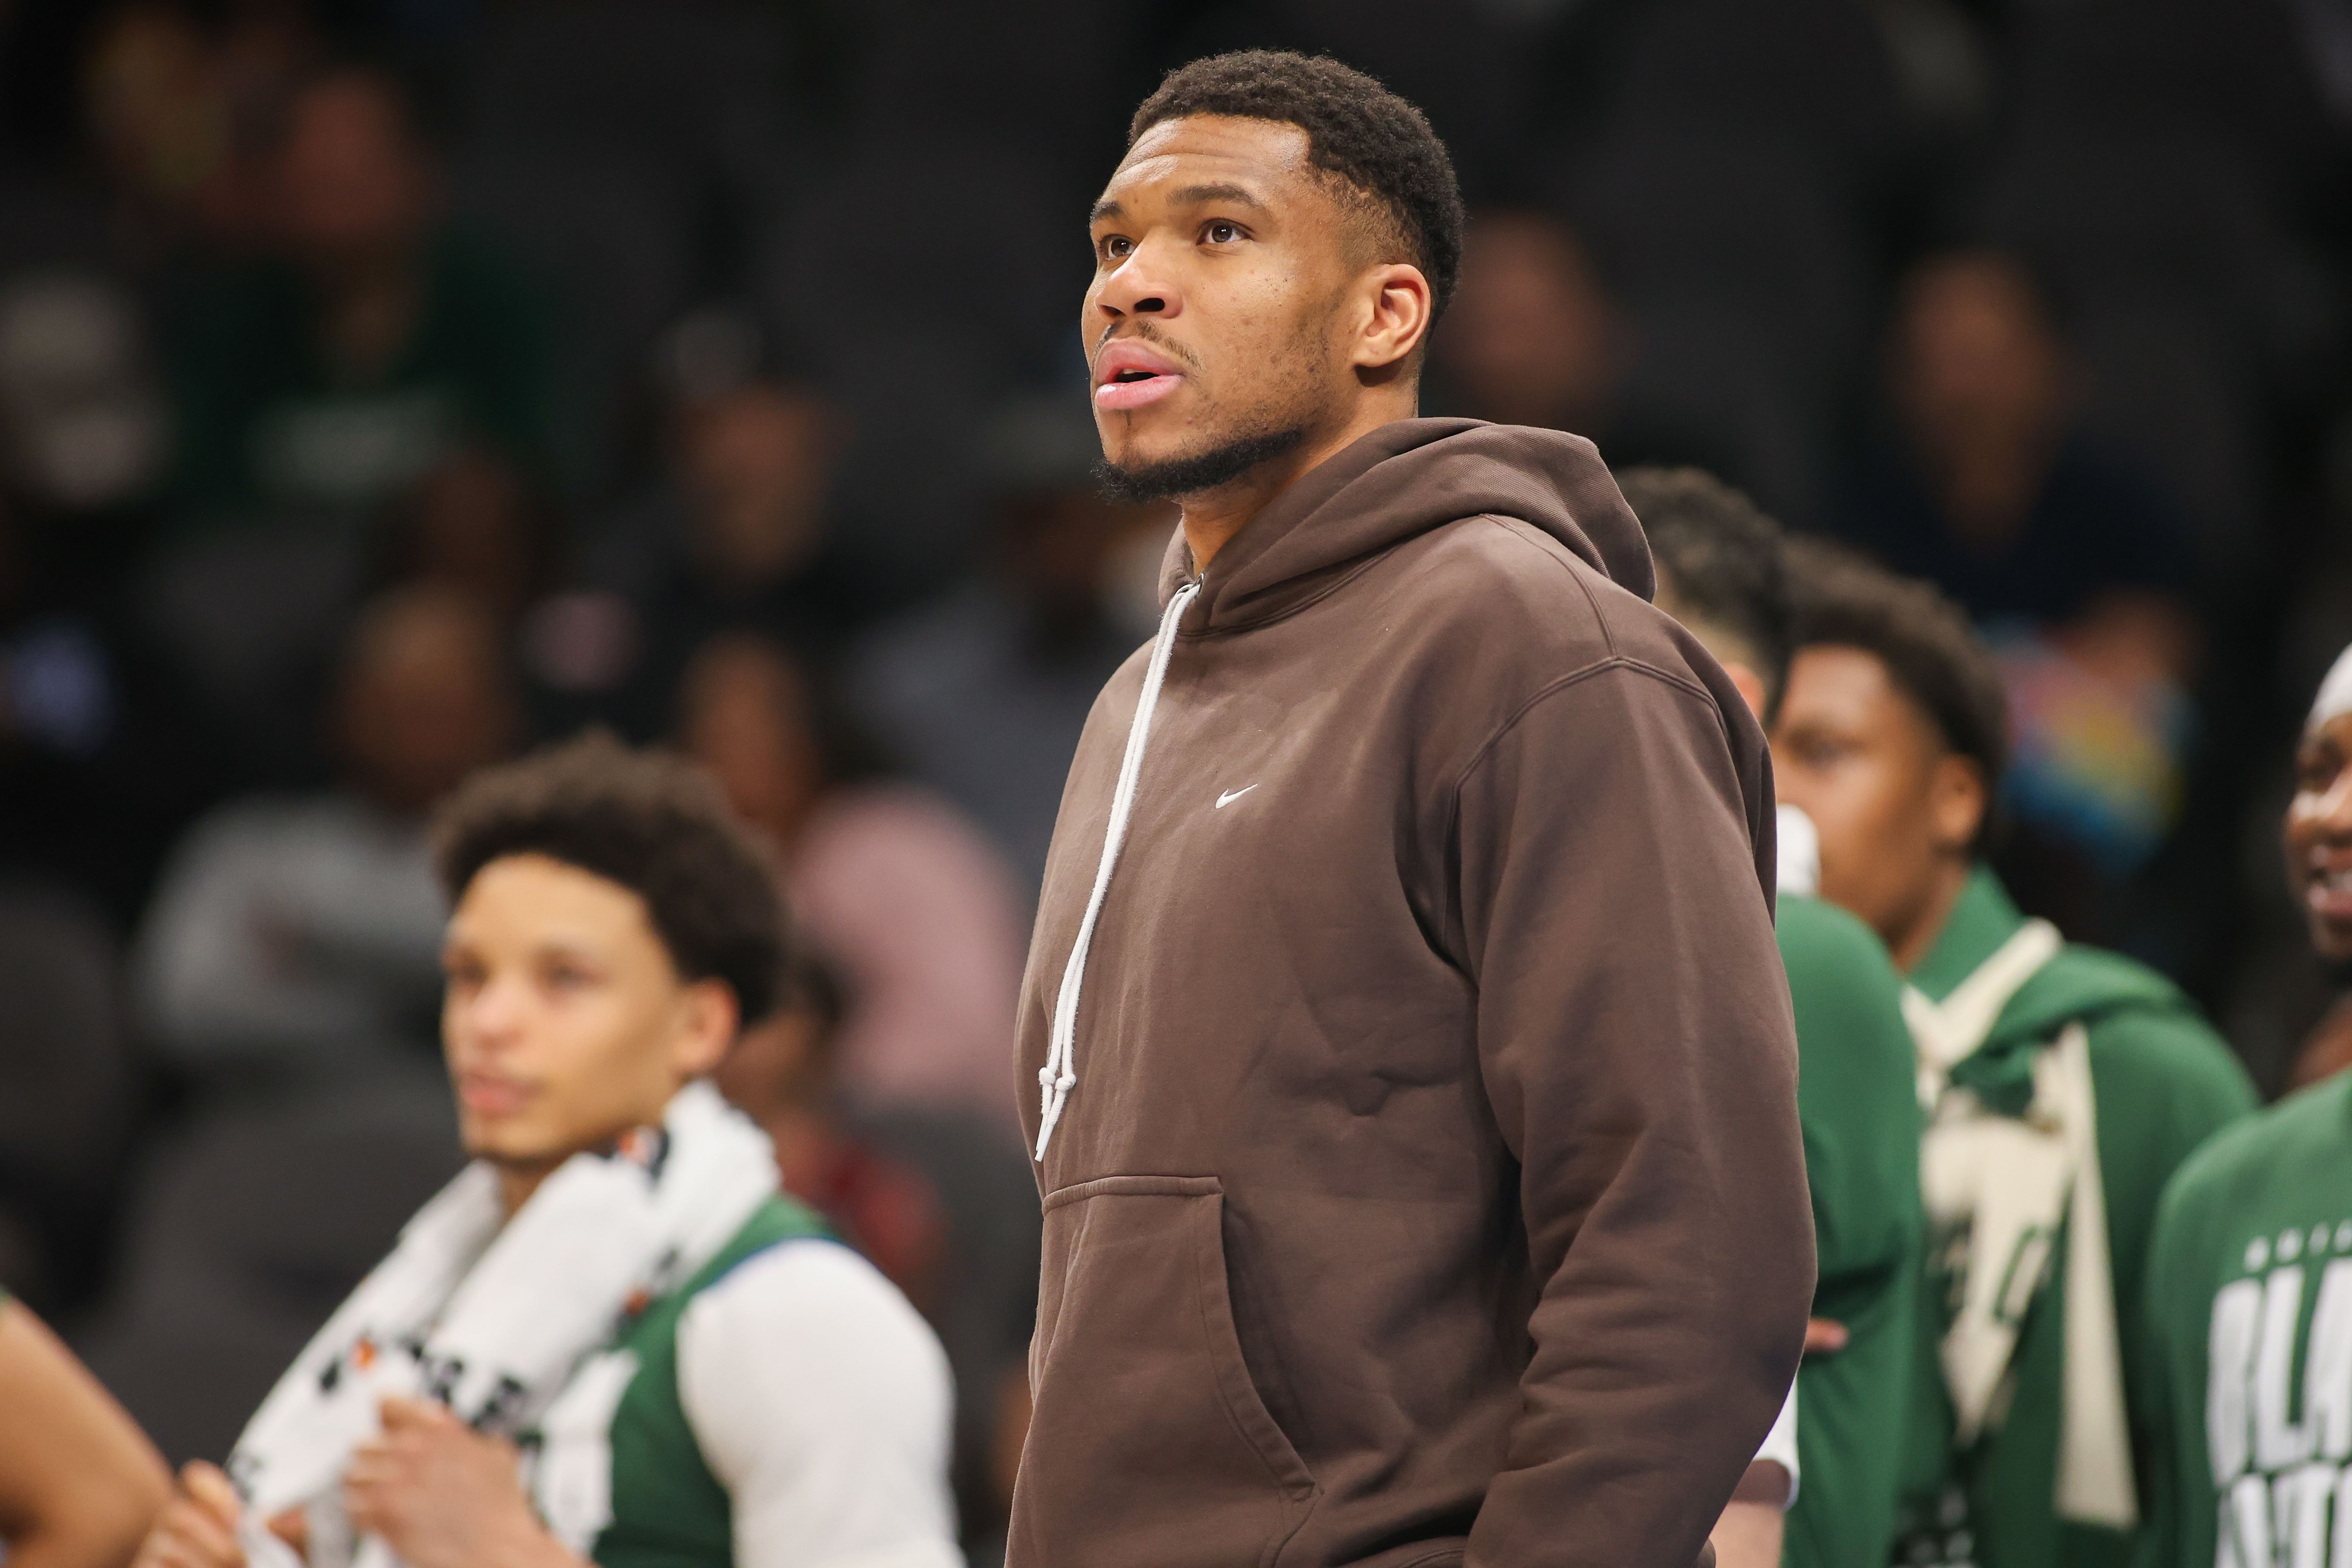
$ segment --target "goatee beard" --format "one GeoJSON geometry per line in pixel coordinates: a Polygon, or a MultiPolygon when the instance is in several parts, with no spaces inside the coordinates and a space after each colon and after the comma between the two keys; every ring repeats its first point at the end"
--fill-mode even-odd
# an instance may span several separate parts
{"type": "Polygon", "coordinates": [[[1248,436],[1198,454],[1133,467],[1120,467],[1105,458],[1097,463],[1093,473],[1105,497],[1115,501],[1142,503],[1194,495],[1232,483],[1263,464],[1286,455],[1305,443],[1307,428],[1297,426],[1248,436]]]}

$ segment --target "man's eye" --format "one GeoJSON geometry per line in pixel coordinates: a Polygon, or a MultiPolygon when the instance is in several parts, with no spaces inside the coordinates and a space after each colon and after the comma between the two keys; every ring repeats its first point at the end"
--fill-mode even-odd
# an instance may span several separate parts
{"type": "Polygon", "coordinates": [[[1213,244],[1230,243],[1238,239],[1242,232],[1237,225],[1228,221],[1220,220],[1208,224],[1203,232],[1204,237],[1213,244]]]}
{"type": "Polygon", "coordinates": [[[1107,259],[1122,259],[1132,251],[1132,242],[1128,237],[1115,235],[1108,237],[1098,243],[1100,254],[1107,259]]]}

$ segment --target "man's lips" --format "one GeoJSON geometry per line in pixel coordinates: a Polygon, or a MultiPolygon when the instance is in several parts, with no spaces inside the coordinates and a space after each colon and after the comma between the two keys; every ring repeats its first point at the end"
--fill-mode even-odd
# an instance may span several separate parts
{"type": "Polygon", "coordinates": [[[1122,340],[1108,345],[1097,356],[1094,366],[1095,386],[1094,396],[1097,407],[1110,411],[1125,411],[1147,405],[1171,395],[1184,382],[1183,371],[1172,361],[1135,340],[1122,340]]]}
{"type": "Polygon", "coordinates": [[[478,1115],[496,1118],[516,1114],[525,1107],[534,1095],[530,1087],[513,1079],[478,1073],[465,1073],[458,1077],[457,1085],[458,1096],[466,1109],[478,1115]]]}

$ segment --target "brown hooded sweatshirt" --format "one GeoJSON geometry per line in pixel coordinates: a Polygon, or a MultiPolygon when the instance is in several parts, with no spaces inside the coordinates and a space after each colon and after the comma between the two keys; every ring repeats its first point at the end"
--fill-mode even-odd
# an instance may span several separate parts
{"type": "MultiPolygon", "coordinates": [[[[1791,1384],[1814,1274],[1790,1006],[1770,919],[1774,821],[1767,751],[1735,688],[1695,641],[1653,606],[1646,542],[1591,443],[1551,431],[1419,418],[1365,436],[1282,493],[1217,553],[1156,645],[1128,661],[1097,700],[1073,765],[1050,855],[1020,1016],[1026,1125],[1044,1148],[1045,1260],[1031,1369],[1034,1410],[1013,1510],[1009,1568],[1689,1567],[1791,1384]],[[1091,902],[1100,904],[1081,963],[1071,963],[1091,902]]],[[[1162,597],[1195,584],[1180,531],[1162,597]]]]}

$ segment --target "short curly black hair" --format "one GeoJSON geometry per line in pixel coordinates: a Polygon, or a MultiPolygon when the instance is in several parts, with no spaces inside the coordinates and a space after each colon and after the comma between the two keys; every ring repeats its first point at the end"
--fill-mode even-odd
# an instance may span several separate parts
{"type": "Polygon", "coordinates": [[[1465,217],[1456,174],[1446,149],[1420,110],[1371,77],[1332,58],[1276,50],[1245,50],[1199,58],[1171,72],[1137,110],[1129,126],[1129,147],[1156,123],[1198,114],[1274,121],[1299,126],[1308,136],[1308,163],[1330,176],[1367,214],[1396,256],[1420,268],[1431,285],[1433,321],[1443,313],[1454,294],[1461,262],[1465,217]]]}
{"type": "Polygon", "coordinates": [[[1759,717],[1769,724],[1784,689],[1790,653],[1791,605],[1782,531],[1748,495],[1705,470],[1695,467],[1643,466],[1618,474],[1620,489],[1644,530],[1658,574],[1659,601],[1704,640],[1712,635],[1727,641],[1766,684],[1766,711],[1759,717]]]}
{"type": "Polygon", "coordinates": [[[639,896],[678,973],[688,981],[719,980],[733,991],[741,1024],[754,1023],[773,1011],[787,956],[782,902],[770,859],[738,822],[716,783],[702,769],[671,753],[631,749],[600,730],[475,774],[436,810],[431,830],[436,874],[454,904],[487,864],[512,855],[542,855],[615,882],[639,896]]]}
{"type": "MultiPolygon", "coordinates": [[[[1976,763],[1990,795],[1997,792],[2010,755],[2007,700],[1998,668],[1961,608],[1930,583],[1896,574],[1848,548],[1825,541],[1801,537],[1790,540],[1787,559],[1791,595],[1793,651],[1822,646],[1854,647],[1877,658],[1895,686],[1930,720],[1950,752],[1976,763]]],[[[1981,850],[1997,827],[1996,812],[1989,808],[1971,848],[1981,850]]]]}

